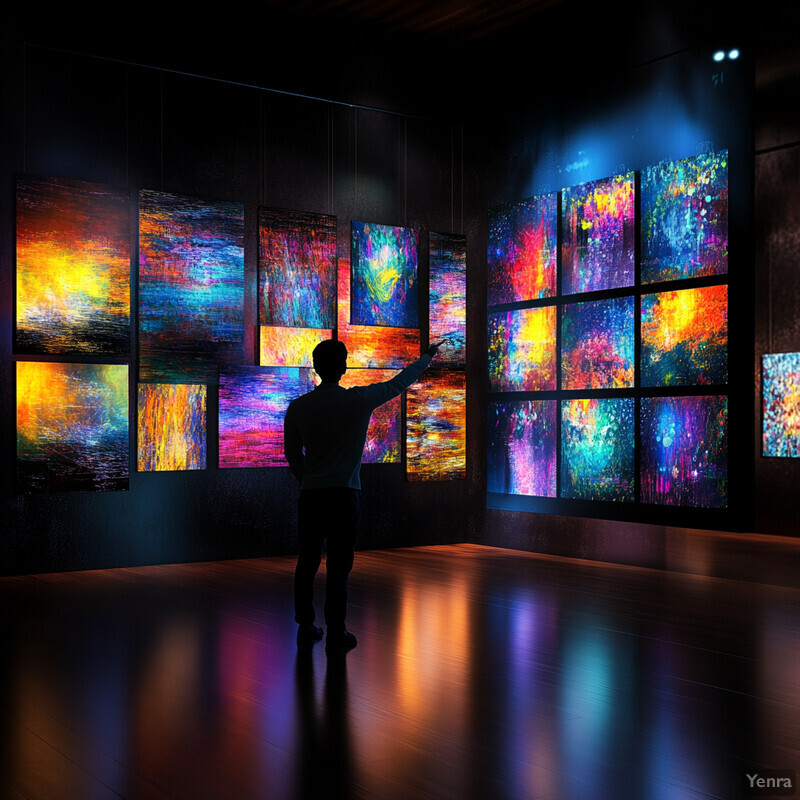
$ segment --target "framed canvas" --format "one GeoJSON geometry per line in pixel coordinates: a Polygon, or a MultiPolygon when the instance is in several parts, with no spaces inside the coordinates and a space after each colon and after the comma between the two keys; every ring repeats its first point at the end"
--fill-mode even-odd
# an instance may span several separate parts
{"type": "Polygon", "coordinates": [[[351,225],[351,261],[352,279],[350,320],[355,325],[382,326],[408,328],[418,328],[418,231],[408,228],[353,221],[351,225]]]}
{"type": "Polygon", "coordinates": [[[294,211],[260,208],[258,217],[259,233],[259,323],[263,325],[291,328],[333,328],[336,322],[336,268],[337,224],[335,216],[294,211]]]}
{"type": "Polygon", "coordinates": [[[264,366],[309,367],[313,365],[312,354],[315,347],[322,341],[333,338],[333,330],[302,328],[290,328],[267,326],[260,326],[260,352],[259,363],[264,366]]]}
{"type": "Polygon", "coordinates": [[[726,396],[681,396],[675,397],[644,397],[641,401],[641,502],[689,507],[724,508],[727,504],[728,439],[727,435],[728,403],[726,396]]]}
{"type": "Polygon", "coordinates": [[[207,445],[207,386],[200,384],[195,385],[175,384],[139,384],[137,391],[137,471],[169,471],[202,470],[206,468],[207,445]]]}
{"type": "Polygon", "coordinates": [[[546,497],[557,497],[557,400],[510,400],[490,402],[488,407],[487,446],[487,487],[489,492],[546,497]]]}
{"type": "Polygon", "coordinates": [[[128,192],[95,184],[54,178],[19,177],[16,186],[16,306],[15,351],[27,354],[123,355],[130,352],[130,220],[128,192]]]}
{"type": "Polygon", "coordinates": [[[430,246],[429,317],[429,342],[444,342],[436,361],[455,366],[466,366],[466,237],[432,232],[429,237],[430,246]]]}
{"type": "Polygon", "coordinates": [[[557,292],[557,246],[558,200],[557,192],[492,209],[489,213],[488,254],[488,304],[493,305],[554,297],[557,292]]]}
{"type": "Polygon", "coordinates": [[[209,201],[144,190],[140,194],[139,219],[139,381],[146,383],[217,383],[219,365],[243,363],[244,359],[244,210],[241,204],[209,201]]]}
{"type": "Polygon", "coordinates": [[[311,370],[306,368],[230,366],[220,370],[219,383],[219,468],[234,468],[288,466],[283,452],[283,421],[289,403],[295,398],[313,389],[314,385],[311,370]]]}
{"type": "Polygon", "coordinates": [[[129,489],[129,394],[127,365],[49,363],[18,361],[16,365],[17,480],[21,492],[94,491],[120,491],[129,489]]]}
{"type": "Polygon", "coordinates": [[[728,347],[728,294],[726,284],[643,295],[641,301],[641,385],[646,387],[724,384],[728,379],[727,351],[728,347]]]}
{"type": "Polygon", "coordinates": [[[728,270],[728,151],[724,150],[677,161],[666,161],[643,170],[641,174],[641,281],[646,284],[662,281],[726,274],[728,270]]]}
{"type": "Polygon", "coordinates": [[[564,189],[562,193],[562,294],[571,294],[633,286],[635,280],[635,220],[634,213],[635,179],[633,172],[564,189]]]}
{"type": "Polygon", "coordinates": [[[778,353],[762,355],[762,455],[768,457],[800,457],[800,353],[778,353]]]}

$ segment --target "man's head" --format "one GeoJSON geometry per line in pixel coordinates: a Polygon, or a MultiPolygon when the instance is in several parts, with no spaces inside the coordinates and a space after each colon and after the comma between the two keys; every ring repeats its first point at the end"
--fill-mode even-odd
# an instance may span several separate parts
{"type": "Polygon", "coordinates": [[[314,349],[312,355],[314,368],[323,382],[338,382],[346,370],[347,349],[343,342],[336,340],[326,340],[319,343],[314,349]]]}

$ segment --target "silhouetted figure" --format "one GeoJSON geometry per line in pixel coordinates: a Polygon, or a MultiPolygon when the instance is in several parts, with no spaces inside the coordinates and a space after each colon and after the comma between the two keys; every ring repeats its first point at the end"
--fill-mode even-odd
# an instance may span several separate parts
{"type": "Polygon", "coordinates": [[[284,451],[291,470],[300,483],[298,507],[298,558],[294,580],[295,619],[299,626],[297,637],[298,645],[309,644],[322,638],[323,629],[315,625],[314,582],[327,540],[327,571],[324,615],[328,633],[328,645],[350,648],[356,646],[356,638],[346,628],[347,583],[354,557],[360,508],[360,467],[372,410],[402,393],[418,379],[438,351],[439,345],[431,345],[424,355],[386,382],[346,389],[338,384],[347,369],[347,349],[341,341],[327,340],[317,345],[313,352],[314,367],[322,382],[312,391],[293,400],[287,410],[284,422],[284,451]]]}

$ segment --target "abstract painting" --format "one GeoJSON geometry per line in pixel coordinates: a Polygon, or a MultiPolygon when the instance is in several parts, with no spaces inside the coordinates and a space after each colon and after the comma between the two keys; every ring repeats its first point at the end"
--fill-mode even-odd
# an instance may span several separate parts
{"type": "Polygon", "coordinates": [[[643,295],[641,302],[641,385],[646,387],[665,386],[724,384],[728,378],[727,354],[728,344],[728,297],[726,285],[721,285],[643,295]]]}
{"type": "Polygon", "coordinates": [[[371,327],[362,325],[354,325],[350,323],[350,266],[348,258],[340,258],[339,262],[338,295],[338,339],[344,342],[348,350],[348,366],[363,368],[402,368],[420,356],[420,337],[418,328],[371,327]]]}
{"type": "Polygon", "coordinates": [[[763,456],[772,457],[800,457],[800,353],[763,354],[762,361],[763,398],[762,429],[763,456]]]}
{"type": "Polygon", "coordinates": [[[287,466],[283,451],[283,423],[286,410],[292,400],[314,388],[310,369],[305,368],[228,366],[220,370],[219,381],[219,468],[287,466]]]}
{"type": "Polygon", "coordinates": [[[557,402],[553,400],[516,400],[490,402],[488,414],[488,466],[487,487],[489,492],[544,497],[556,497],[557,489],[557,402]]]}
{"type": "Polygon", "coordinates": [[[669,161],[644,169],[641,176],[641,196],[642,242],[641,271],[642,283],[727,274],[728,238],[728,154],[726,150],[718,153],[710,153],[679,161],[669,161]]]}
{"type": "Polygon", "coordinates": [[[635,183],[633,172],[563,189],[562,294],[570,294],[626,287],[634,284],[635,275],[634,252],[635,237],[634,206],[635,183]]]}
{"type": "Polygon", "coordinates": [[[727,422],[728,404],[725,396],[642,397],[641,406],[641,500],[645,503],[693,507],[722,508],[727,506],[727,469],[728,455],[727,422]]]}
{"type": "Polygon", "coordinates": [[[434,368],[426,371],[419,381],[407,390],[406,470],[408,480],[417,481],[461,479],[466,477],[466,371],[453,368],[438,369],[434,368]]]}
{"type": "Polygon", "coordinates": [[[265,366],[312,367],[312,354],[314,349],[321,341],[333,338],[333,330],[329,329],[293,328],[264,326],[260,326],[260,365],[265,366]]]}
{"type": "Polygon", "coordinates": [[[139,339],[140,353],[139,380],[146,383],[216,383],[219,365],[243,362],[244,322],[244,212],[241,204],[207,201],[144,190],[140,194],[139,223],[139,339]]]}
{"type": "Polygon", "coordinates": [[[169,471],[202,470],[206,468],[207,442],[206,422],[207,390],[206,385],[152,384],[138,384],[138,412],[137,471],[169,471]]]}
{"type": "Polygon", "coordinates": [[[128,193],[95,184],[51,178],[18,178],[16,192],[16,352],[32,354],[127,354],[130,350],[130,230],[128,193]]]}
{"type": "Polygon", "coordinates": [[[353,221],[351,225],[351,266],[352,270],[351,321],[354,325],[382,326],[414,328],[418,326],[418,289],[417,282],[418,260],[418,230],[353,221]]]}
{"type": "Polygon", "coordinates": [[[561,497],[572,499],[606,501],[633,501],[635,497],[634,456],[635,432],[634,428],[635,402],[633,398],[569,399],[562,401],[561,432],[561,497]]]}
{"type": "Polygon", "coordinates": [[[493,209],[489,214],[488,251],[488,305],[547,298],[555,296],[557,291],[557,235],[558,211],[557,194],[553,193],[493,209]]]}
{"type": "Polygon", "coordinates": [[[88,491],[112,491],[127,490],[129,486],[129,430],[128,365],[76,364],[33,362],[16,362],[17,478],[21,492],[88,491]]]}
{"type": "Polygon", "coordinates": [[[335,216],[260,208],[259,213],[259,322],[263,325],[302,328],[333,328],[336,320],[336,263],[337,225],[335,216]]]}
{"type": "MultiPolygon", "coordinates": [[[[362,460],[363,463],[399,463],[401,459],[401,427],[402,397],[398,396],[374,410],[371,417],[362,460]]],[[[348,369],[339,384],[346,388],[387,381],[397,374],[397,370],[361,369],[348,369]]]]}
{"type": "Polygon", "coordinates": [[[563,309],[561,327],[561,353],[562,389],[630,388],[634,385],[635,322],[633,296],[565,305],[563,309]]]}
{"type": "Polygon", "coordinates": [[[489,313],[489,374],[491,391],[531,391],[556,389],[556,306],[545,307],[504,312],[489,313]]]}
{"type": "Polygon", "coordinates": [[[429,291],[430,325],[429,342],[444,342],[437,358],[438,362],[456,366],[466,366],[466,237],[432,232],[429,237],[430,245],[430,286],[429,291]]]}

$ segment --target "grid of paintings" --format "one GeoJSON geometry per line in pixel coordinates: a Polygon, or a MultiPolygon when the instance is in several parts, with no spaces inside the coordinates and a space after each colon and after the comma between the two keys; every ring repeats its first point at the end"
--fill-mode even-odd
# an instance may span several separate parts
{"type": "MultiPolygon", "coordinates": [[[[556,203],[561,271],[553,291],[516,293],[513,267],[523,249],[516,231],[526,230],[523,215],[531,212],[530,201],[501,207],[489,213],[488,360],[489,401],[487,482],[489,494],[553,499],[520,506],[520,501],[499,502],[501,507],[585,513],[586,501],[699,509],[728,509],[728,154],[724,149],[562,189],[556,203]]],[[[765,362],[764,453],[772,452],[793,438],[784,429],[792,418],[776,395],[792,396],[778,376],[779,365],[765,362]]],[[[797,412],[797,392],[786,402],[797,412]]],[[[541,227],[530,238],[542,242],[541,227]]]]}
{"type": "Polygon", "coordinates": [[[800,457],[800,353],[776,353],[762,356],[763,403],[762,416],[762,454],[767,457],[800,457]]]}
{"type": "Polygon", "coordinates": [[[130,350],[130,243],[129,198],[126,192],[95,184],[51,178],[21,177],[16,182],[16,314],[15,347],[18,353],[33,354],[126,355],[130,350]]]}

